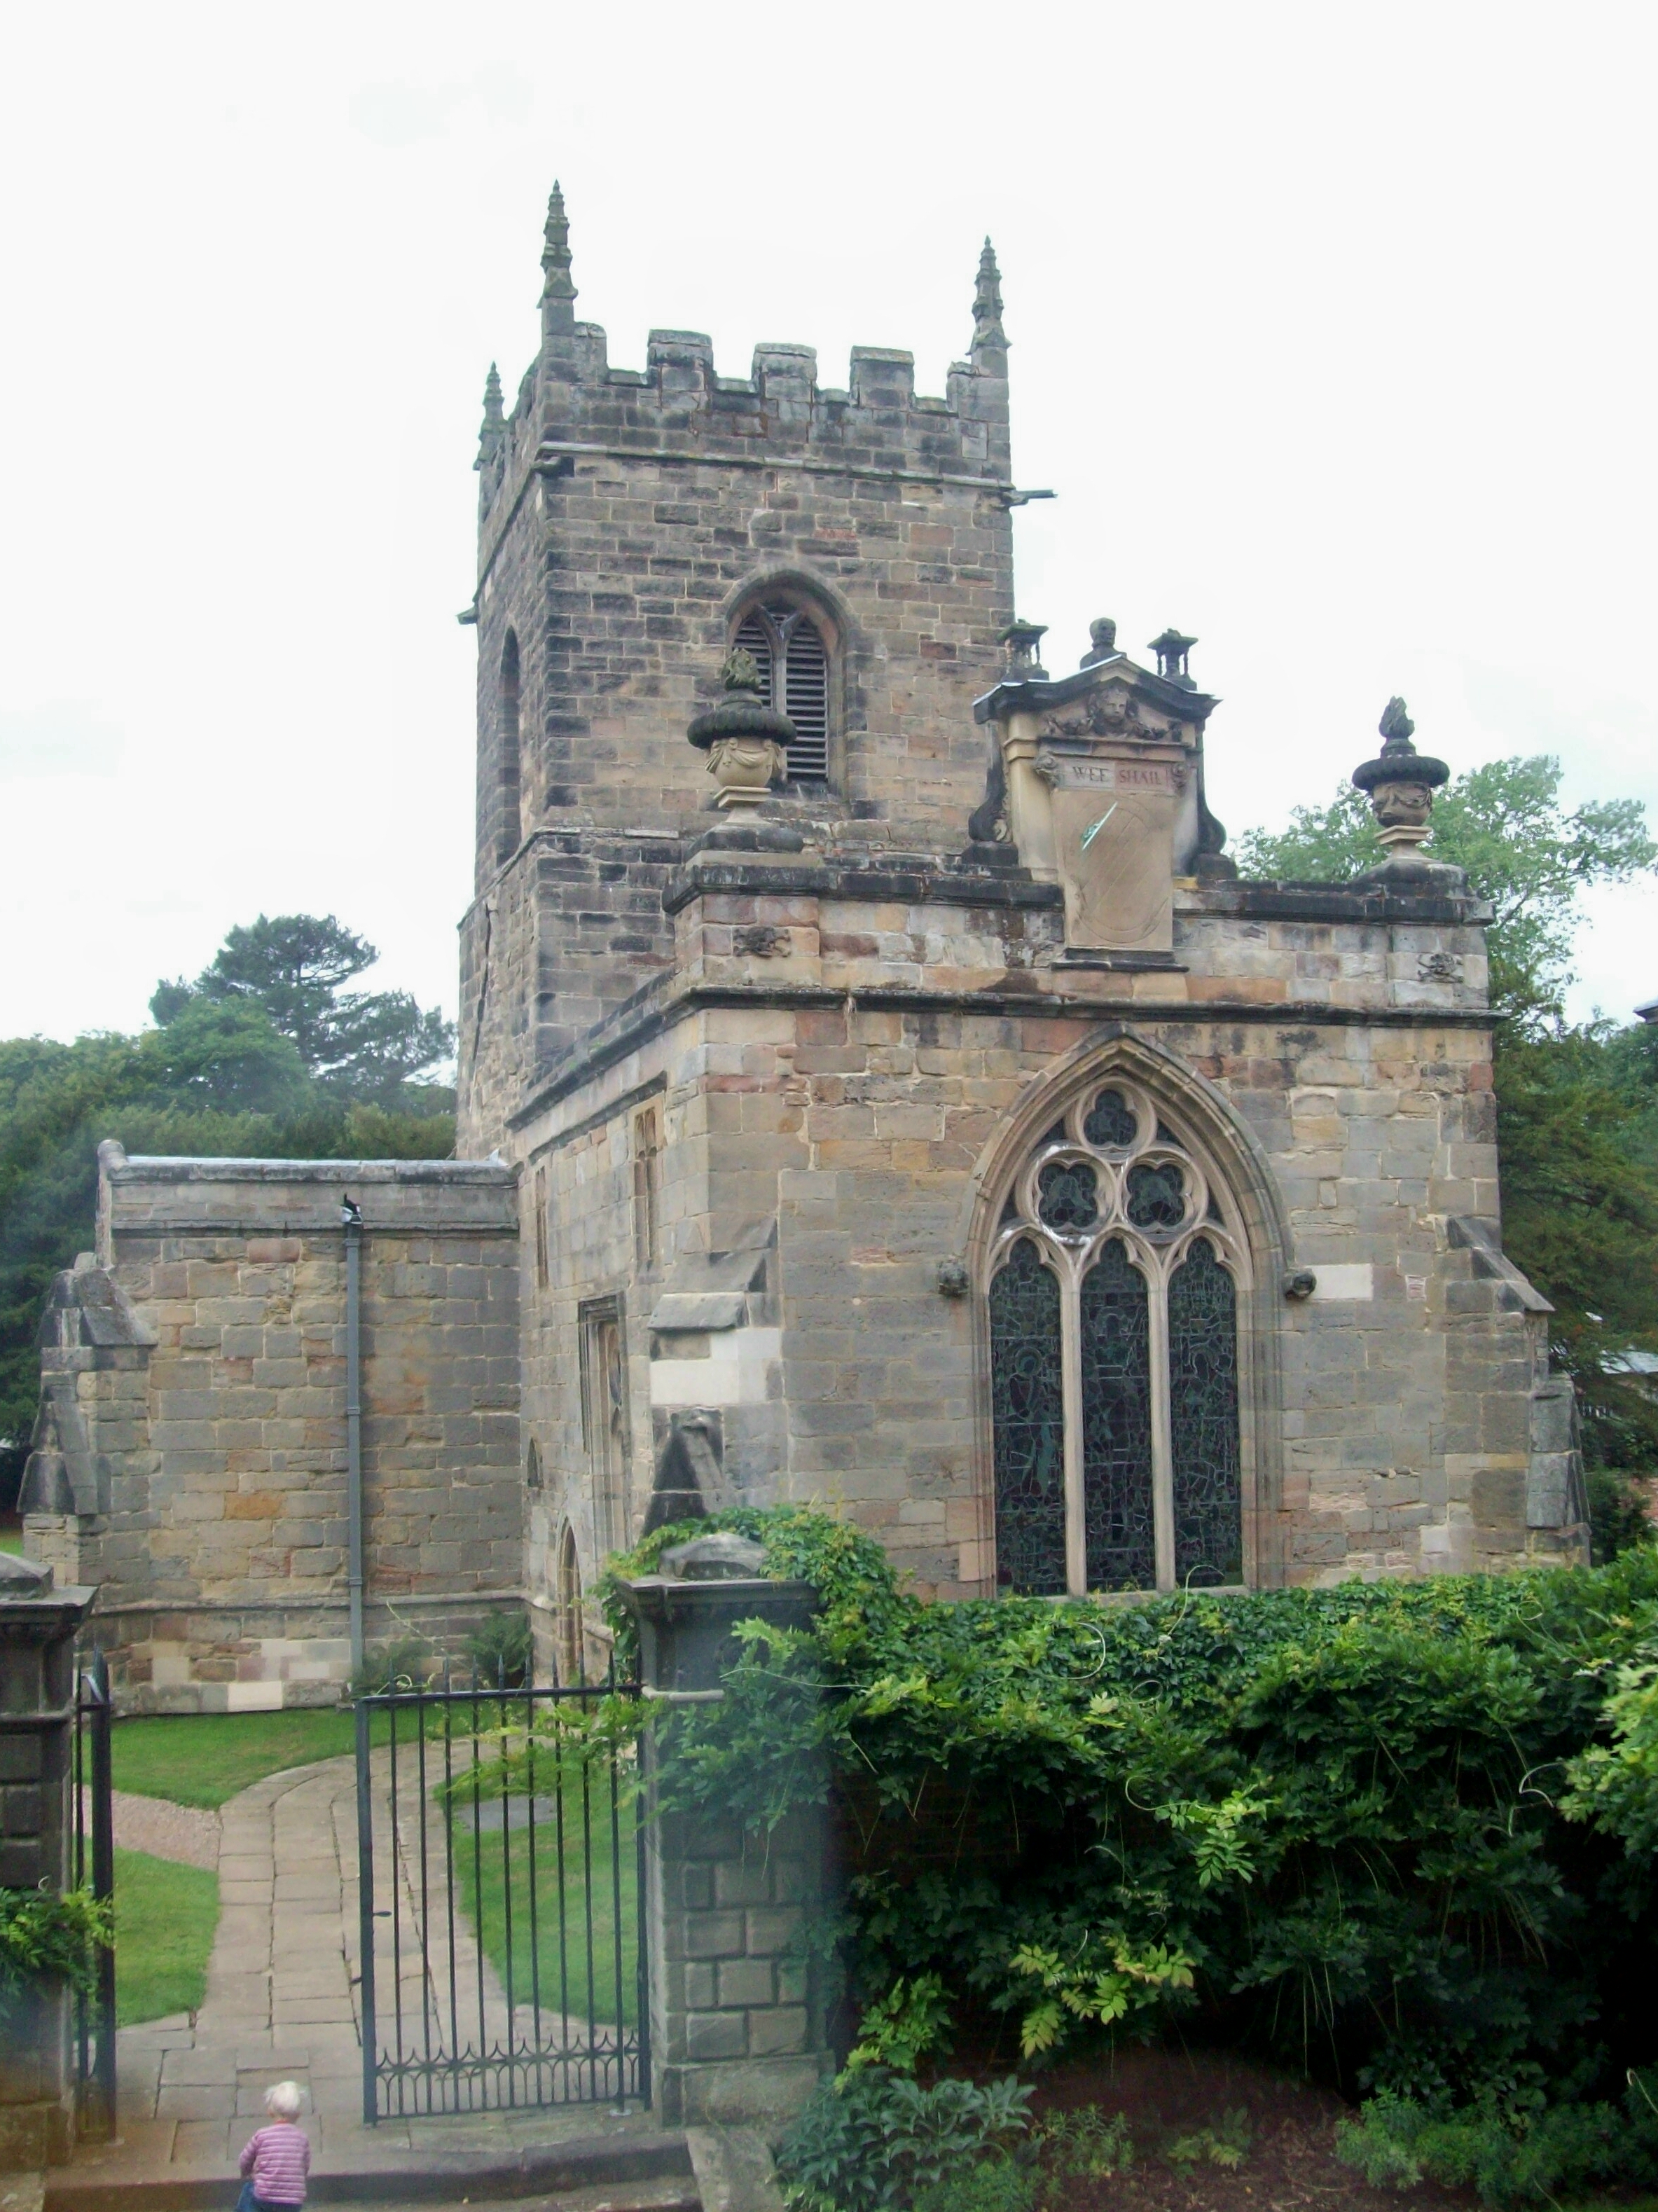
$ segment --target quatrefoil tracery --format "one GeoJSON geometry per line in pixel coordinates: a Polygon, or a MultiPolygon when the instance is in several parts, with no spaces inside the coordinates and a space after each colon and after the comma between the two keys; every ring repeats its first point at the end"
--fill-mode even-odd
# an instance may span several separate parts
{"type": "Polygon", "coordinates": [[[1150,1279],[1168,1278],[1199,1236],[1207,1237],[1221,1262],[1237,1273],[1244,1244],[1230,1206],[1190,1146],[1165,1124],[1151,1097],[1129,1082],[1114,1081],[1079,1095],[1037,1143],[1013,1180],[992,1254],[992,1273],[999,1269],[1021,1237],[1032,1238],[1049,1264],[1080,1280],[1113,1237],[1122,1242],[1133,1264],[1150,1279]]]}

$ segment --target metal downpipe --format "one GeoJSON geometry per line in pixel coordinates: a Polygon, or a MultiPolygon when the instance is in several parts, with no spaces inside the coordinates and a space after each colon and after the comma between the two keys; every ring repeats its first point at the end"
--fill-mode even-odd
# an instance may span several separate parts
{"type": "Polygon", "coordinates": [[[348,1577],[351,1674],[354,1685],[362,1682],[365,1666],[364,1629],[364,1507],[361,1448],[361,1269],[362,1220],[361,1209],[348,1194],[343,1198],[340,1214],[344,1234],[346,1279],[346,1404],[349,1545],[348,1577]]]}

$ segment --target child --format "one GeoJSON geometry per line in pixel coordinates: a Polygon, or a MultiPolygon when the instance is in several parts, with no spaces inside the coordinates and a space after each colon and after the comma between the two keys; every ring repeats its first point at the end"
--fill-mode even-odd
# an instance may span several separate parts
{"type": "Polygon", "coordinates": [[[239,2170],[245,2179],[237,2212],[295,2212],[305,2202],[310,2160],[310,2143],[297,2122],[301,2106],[301,2092],[292,2081],[277,2083],[266,2093],[264,2102],[273,2124],[257,2130],[241,2154],[239,2170]]]}

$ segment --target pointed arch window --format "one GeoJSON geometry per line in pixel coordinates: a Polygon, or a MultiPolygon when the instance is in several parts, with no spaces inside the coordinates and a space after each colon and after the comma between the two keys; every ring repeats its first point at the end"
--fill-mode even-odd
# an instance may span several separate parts
{"type": "Polygon", "coordinates": [[[733,644],[751,653],[759,666],[764,692],[770,704],[789,715],[796,734],[786,750],[790,782],[826,783],[829,775],[829,653],[822,629],[805,609],[780,600],[750,607],[734,631],[733,644]]]}
{"type": "Polygon", "coordinates": [[[1034,1146],[1015,1174],[991,1249],[988,1297],[998,1577],[1004,1588],[1039,1595],[1232,1585],[1244,1579],[1237,1307],[1248,1251],[1233,1204],[1191,1146],[1133,1084],[1111,1081],[1081,1096],[1034,1146]]]}
{"type": "Polygon", "coordinates": [[[555,1567],[555,1650],[556,1686],[568,1687],[585,1679],[585,1641],[582,1614],[583,1597],[579,1559],[574,1528],[568,1521],[563,1525],[556,1547],[555,1567]]]}
{"type": "Polygon", "coordinates": [[[501,656],[499,706],[499,805],[496,845],[497,861],[503,866],[517,851],[521,835],[520,693],[520,653],[515,632],[507,631],[501,656]]]}

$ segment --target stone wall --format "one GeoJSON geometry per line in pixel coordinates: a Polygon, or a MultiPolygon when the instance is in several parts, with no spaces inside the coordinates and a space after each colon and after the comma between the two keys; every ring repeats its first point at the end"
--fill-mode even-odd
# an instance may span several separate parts
{"type": "Polygon", "coordinates": [[[707,1413],[718,1472],[708,1500],[809,1498],[854,1511],[926,1588],[949,1595],[993,1588],[989,1438],[976,1268],[983,1206],[1007,1158],[1078,1068],[1128,1066],[1189,1123],[1194,1113],[1255,1212],[1254,1292],[1248,1310],[1251,1579],[1300,1582],[1508,1564],[1578,1548],[1580,1511],[1540,1504],[1552,1421],[1543,1302],[1502,1258],[1481,910],[1466,897],[1217,883],[1177,893],[1177,965],[1149,972],[1058,963],[1057,907],[1042,885],[963,881],[946,869],[866,883],[805,856],[756,885],[753,861],[704,854],[671,885],[678,963],[672,981],[599,1028],[520,1109],[510,1142],[544,1164],[552,1268],[526,1370],[531,1430],[591,1574],[570,1323],[584,1297],[618,1295],[629,1321],[630,1533],[641,1527],[669,1430],[683,1415],[707,1413]],[[632,1101],[661,1096],[673,1177],[659,1269],[635,1268],[626,1127],[632,1101]],[[940,1267],[963,1266],[969,1297],[940,1295],[940,1267]],[[1285,1295],[1298,1271],[1311,1271],[1310,1296],[1285,1295]]]}
{"type": "Polygon", "coordinates": [[[46,1330],[46,1407],[24,1494],[28,1548],[100,1586],[99,1632],[130,1707],[218,1710],[334,1698],[348,1674],[343,1194],[362,1207],[361,1351],[368,1637],[372,1642],[415,1634],[446,1646],[501,1603],[521,1603],[523,1518],[518,1433],[518,1236],[514,1171],[483,1163],[316,1163],[129,1159],[113,1144],[100,1148],[100,1249],[55,1285],[46,1330]]]}

